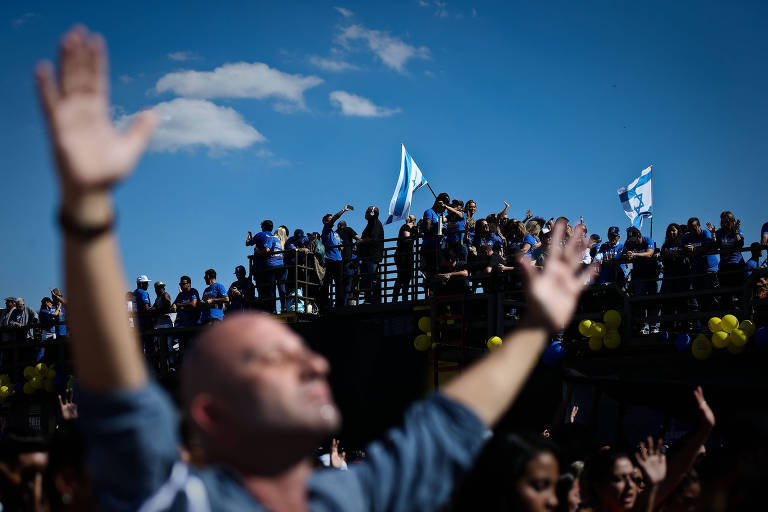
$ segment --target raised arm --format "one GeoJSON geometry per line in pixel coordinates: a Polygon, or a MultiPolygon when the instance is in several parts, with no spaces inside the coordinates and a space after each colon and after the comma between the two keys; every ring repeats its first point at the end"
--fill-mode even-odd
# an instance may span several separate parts
{"type": "Polygon", "coordinates": [[[594,275],[594,267],[590,266],[586,271],[580,270],[584,241],[571,237],[564,248],[561,242],[564,235],[564,226],[556,225],[553,232],[552,251],[541,271],[525,263],[523,254],[519,258],[519,265],[525,277],[527,313],[520,327],[505,337],[502,346],[457,377],[443,388],[444,394],[463,404],[474,412],[488,425],[494,425],[516,398],[545,347],[551,332],[564,329],[570,321],[581,292],[589,280],[583,274],[588,271],[590,278],[594,275]]]}
{"type": "Polygon", "coordinates": [[[353,209],[351,205],[347,204],[343,209],[334,214],[331,220],[330,219],[331,224],[335,223],[344,213],[353,209]]]}
{"type": "Polygon", "coordinates": [[[111,124],[108,103],[107,62],[102,37],[88,33],[84,27],[76,27],[63,38],[60,49],[58,76],[54,77],[53,66],[46,61],[37,67],[37,80],[61,187],[61,224],[64,237],[66,282],[69,293],[69,321],[72,333],[73,357],[82,385],[89,390],[134,389],[143,386],[147,378],[138,342],[128,325],[124,302],[125,286],[114,229],[115,218],[111,188],[129,174],[146,146],[155,124],[152,113],[142,113],[125,133],[118,133],[111,124]]]}

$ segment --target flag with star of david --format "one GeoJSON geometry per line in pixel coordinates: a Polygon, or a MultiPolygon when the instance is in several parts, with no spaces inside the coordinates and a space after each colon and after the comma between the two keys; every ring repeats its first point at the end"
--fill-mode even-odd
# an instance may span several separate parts
{"type": "Polygon", "coordinates": [[[631,182],[628,186],[619,188],[617,192],[622,206],[632,225],[641,229],[644,218],[652,218],[652,165],[641,172],[640,176],[631,182]]]}

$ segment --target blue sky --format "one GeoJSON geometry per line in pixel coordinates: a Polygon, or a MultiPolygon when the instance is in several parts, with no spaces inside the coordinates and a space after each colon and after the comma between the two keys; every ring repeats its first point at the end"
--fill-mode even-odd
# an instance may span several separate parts
{"type": "MultiPolygon", "coordinates": [[[[362,231],[364,208],[371,203],[387,209],[399,171],[400,143],[404,142],[435,190],[478,202],[480,215],[499,211],[507,199],[514,217],[529,208],[542,217],[583,215],[591,231],[604,235],[610,225],[628,226],[615,191],[654,163],[655,233],[660,238],[667,223],[694,216],[717,223],[720,211],[730,209],[740,218],[748,241],[756,240],[761,224],[768,220],[764,197],[768,131],[767,4],[760,2],[571,2],[433,1],[346,2],[317,0],[304,2],[199,2],[3,2],[0,7],[2,121],[0,125],[2,164],[0,295],[23,295],[31,305],[62,281],[59,238],[54,221],[58,194],[31,75],[36,60],[54,57],[58,38],[73,23],[82,22],[107,36],[111,62],[112,98],[117,122],[126,122],[139,110],[155,106],[165,122],[133,176],[117,192],[118,220],[128,288],[140,272],[173,284],[185,273],[202,292],[204,270],[213,266],[228,285],[235,265],[246,261],[245,235],[267,217],[292,229],[320,230],[322,215],[351,203],[358,208],[345,216],[351,226],[362,231]]],[[[425,188],[416,194],[413,211],[418,215],[433,201],[425,188]]]]}

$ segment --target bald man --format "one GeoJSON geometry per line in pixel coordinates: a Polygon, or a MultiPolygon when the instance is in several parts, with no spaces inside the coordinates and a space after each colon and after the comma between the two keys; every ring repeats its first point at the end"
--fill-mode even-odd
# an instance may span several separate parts
{"type": "Polygon", "coordinates": [[[179,459],[175,411],[164,393],[149,379],[134,332],[128,327],[123,301],[124,285],[115,235],[111,187],[129,174],[145,147],[156,123],[150,112],[138,115],[127,131],[118,134],[111,125],[107,93],[105,52],[102,39],[77,26],[63,38],[57,79],[51,65],[43,62],[37,70],[38,86],[50,133],[61,187],[60,225],[63,233],[74,361],[81,384],[80,415],[89,445],[89,463],[97,495],[104,510],[277,510],[435,510],[449,497],[454,480],[470,468],[482,444],[484,431],[495,423],[514,400],[554,330],[561,330],[569,322],[586,279],[577,273],[582,246],[578,241],[562,246],[563,226],[554,227],[552,252],[542,272],[529,265],[520,265],[527,282],[527,317],[522,328],[507,336],[502,347],[458,376],[438,393],[410,407],[401,426],[367,448],[367,460],[349,471],[312,471],[309,457],[318,441],[338,428],[341,417],[328,388],[328,361],[310,350],[299,336],[268,316],[245,313],[231,317],[206,331],[186,358],[181,376],[185,410],[204,448],[206,469],[194,469],[179,459]]]}

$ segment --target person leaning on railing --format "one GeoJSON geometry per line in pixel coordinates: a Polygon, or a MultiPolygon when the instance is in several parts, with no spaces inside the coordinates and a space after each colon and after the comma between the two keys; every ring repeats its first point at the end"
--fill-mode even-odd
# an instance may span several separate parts
{"type": "MultiPolygon", "coordinates": [[[[741,287],[744,283],[746,276],[745,262],[741,250],[744,245],[743,233],[740,229],[740,220],[737,220],[731,211],[723,211],[720,216],[720,229],[714,230],[712,223],[707,223],[707,227],[713,234],[714,246],[720,250],[720,259],[718,269],[718,275],[721,288],[732,288],[741,287]]],[[[724,306],[734,306],[738,298],[737,295],[723,296],[725,302],[724,306]]]]}
{"type": "MultiPolygon", "coordinates": [[[[683,236],[681,243],[689,256],[691,264],[691,284],[694,292],[705,292],[719,287],[718,274],[718,257],[714,253],[716,249],[713,238],[713,234],[708,230],[702,229],[699,219],[695,217],[690,217],[687,222],[687,231],[683,236]]],[[[693,299],[693,308],[702,311],[713,311],[717,309],[718,303],[715,295],[703,293],[693,299]]]]}

